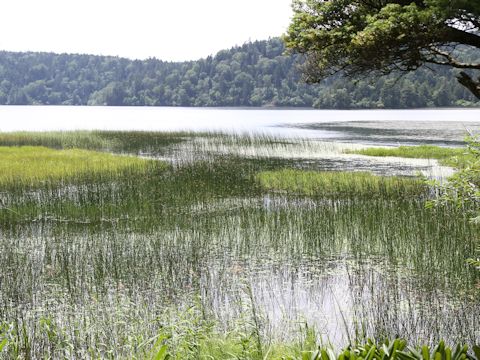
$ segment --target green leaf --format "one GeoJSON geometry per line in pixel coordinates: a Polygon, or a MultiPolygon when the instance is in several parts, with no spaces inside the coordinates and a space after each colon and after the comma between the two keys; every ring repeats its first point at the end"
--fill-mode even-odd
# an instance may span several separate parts
{"type": "Polygon", "coordinates": [[[323,360],[333,360],[335,359],[330,359],[329,356],[329,355],[325,350],[321,350],[321,359],[323,360]]]}
{"type": "Polygon", "coordinates": [[[0,352],[4,349],[8,342],[9,341],[5,338],[1,343],[0,341],[0,352]]]}
{"type": "Polygon", "coordinates": [[[390,351],[386,344],[383,344],[382,348],[384,352],[388,359],[390,356],[390,351]]]}
{"type": "Polygon", "coordinates": [[[423,346],[422,348],[422,352],[423,360],[430,360],[430,355],[429,348],[427,346],[423,346]]]}
{"type": "Polygon", "coordinates": [[[167,353],[168,348],[167,345],[163,345],[157,353],[157,354],[154,355],[153,359],[156,360],[165,360],[169,358],[170,357],[167,353]]]}
{"type": "Polygon", "coordinates": [[[422,359],[422,355],[415,349],[411,347],[408,347],[409,352],[410,350],[411,355],[415,357],[417,360],[421,360],[422,359]]]}
{"type": "Polygon", "coordinates": [[[365,357],[365,360],[372,360],[374,357],[376,351],[376,347],[377,346],[373,345],[368,352],[365,357]]]}
{"type": "Polygon", "coordinates": [[[302,360],[311,360],[312,356],[312,351],[305,351],[301,353],[301,356],[302,360]]]}
{"type": "Polygon", "coordinates": [[[451,348],[447,347],[445,350],[445,360],[451,360],[452,353],[451,348]]]}
{"type": "Polygon", "coordinates": [[[420,358],[418,358],[408,353],[402,351],[398,351],[397,354],[398,358],[402,360],[420,360],[420,358]]]}
{"type": "Polygon", "coordinates": [[[480,360],[480,346],[475,346],[477,345],[473,346],[473,350],[475,355],[477,359],[478,360],[480,360]]]}

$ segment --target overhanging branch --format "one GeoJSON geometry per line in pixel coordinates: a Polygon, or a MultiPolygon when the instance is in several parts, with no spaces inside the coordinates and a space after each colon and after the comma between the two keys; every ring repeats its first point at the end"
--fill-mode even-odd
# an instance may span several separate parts
{"type": "Polygon", "coordinates": [[[461,72],[457,77],[459,83],[467,88],[479,99],[480,99],[480,76],[477,81],[472,78],[471,76],[464,72],[461,72]]]}
{"type": "Polygon", "coordinates": [[[442,57],[446,59],[447,60],[446,62],[435,60],[437,59],[430,59],[427,61],[440,65],[446,65],[454,67],[460,69],[469,69],[480,70],[480,63],[465,63],[461,62],[454,58],[451,54],[447,52],[434,47],[430,48],[430,49],[433,53],[442,57]]]}
{"type": "Polygon", "coordinates": [[[480,37],[474,33],[469,32],[458,29],[450,26],[444,33],[444,40],[448,42],[452,42],[466,45],[478,48],[480,49],[480,37]]]}

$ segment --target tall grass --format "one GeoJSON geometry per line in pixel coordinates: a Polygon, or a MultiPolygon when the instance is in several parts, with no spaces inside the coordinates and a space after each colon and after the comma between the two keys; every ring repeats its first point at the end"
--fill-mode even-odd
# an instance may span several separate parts
{"type": "Polygon", "coordinates": [[[179,143],[191,137],[194,134],[188,133],[165,133],[142,131],[121,132],[119,131],[71,131],[67,132],[59,131],[53,131],[51,132],[16,132],[0,133],[0,146],[42,146],[57,149],[79,149],[103,151],[136,153],[145,152],[151,152],[155,153],[162,152],[165,147],[179,143]]]}
{"type": "MultiPolygon", "coordinates": [[[[28,182],[0,183],[0,323],[0,342],[9,339],[2,355],[23,358],[147,358],[163,354],[176,358],[272,358],[302,358],[304,351],[311,355],[324,343],[345,347],[349,337],[360,342],[369,337],[381,340],[401,335],[413,345],[434,343],[445,337],[449,342],[474,343],[479,337],[478,273],[464,262],[474,251],[479,228],[469,223],[463,209],[446,207],[424,208],[425,186],[414,179],[377,177],[363,173],[329,173],[294,170],[297,161],[262,157],[218,154],[211,156],[211,147],[197,146],[195,161],[178,161],[169,165],[126,157],[127,161],[141,161],[140,165],[118,169],[106,175],[101,171],[123,157],[95,153],[91,156],[107,155],[107,165],[101,160],[99,170],[80,175],[75,166],[66,182],[47,176],[33,188],[28,182]]],[[[177,156],[189,156],[177,142],[162,147],[163,151],[178,151],[177,156]]],[[[156,135],[143,137],[135,148],[145,148],[156,135]]],[[[129,133],[118,133],[119,143],[132,141],[129,133]]],[[[41,149],[55,158],[61,150],[41,149]]],[[[62,179],[71,158],[59,169],[62,179]]],[[[217,143],[229,142],[218,135],[217,143]]]]}
{"type": "Polygon", "coordinates": [[[290,169],[283,169],[285,170],[261,172],[256,176],[262,188],[272,191],[281,191],[295,194],[322,197],[347,198],[356,196],[366,198],[389,197],[400,197],[404,198],[413,197],[417,197],[426,193],[427,187],[423,181],[419,179],[404,178],[398,177],[383,177],[377,176],[364,172],[322,172],[306,171],[290,169]]]}
{"type": "Polygon", "coordinates": [[[385,148],[376,147],[374,148],[369,148],[354,150],[346,150],[345,153],[365,155],[367,156],[384,157],[392,156],[395,157],[411,158],[432,159],[440,160],[441,164],[449,166],[460,166],[471,159],[466,150],[462,148],[443,147],[430,145],[421,145],[419,146],[404,146],[385,148]]]}
{"type": "Polygon", "coordinates": [[[21,183],[36,185],[46,181],[52,181],[65,180],[74,177],[87,176],[97,176],[105,174],[113,173],[135,168],[141,169],[146,167],[153,162],[146,160],[128,156],[120,156],[92,151],[75,149],[67,150],[55,150],[43,147],[26,146],[22,147],[15,147],[0,147],[0,186],[9,186],[21,183]]]}
{"type": "MultiPolygon", "coordinates": [[[[263,344],[261,353],[258,352],[254,340],[250,334],[240,331],[221,334],[214,331],[211,325],[195,315],[195,308],[190,308],[177,321],[159,329],[158,334],[150,338],[130,338],[123,348],[131,350],[129,359],[148,359],[165,360],[169,359],[196,360],[202,359],[207,360],[239,359],[252,360],[311,360],[376,359],[427,360],[431,359],[480,360],[480,347],[466,345],[459,343],[451,347],[442,340],[432,345],[415,346],[400,338],[375,341],[370,339],[336,349],[331,346],[318,343],[314,332],[306,326],[304,335],[297,341],[263,344]]],[[[39,323],[46,349],[42,356],[50,358],[126,358],[97,347],[93,347],[82,353],[75,352],[75,344],[67,329],[60,327],[49,318],[42,318],[39,323]]],[[[0,352],[11,358],[24,358],[32,355],[35,344],[29,344],[25,334],[14,324],[5,323],[0,325],[0,352]]]]}

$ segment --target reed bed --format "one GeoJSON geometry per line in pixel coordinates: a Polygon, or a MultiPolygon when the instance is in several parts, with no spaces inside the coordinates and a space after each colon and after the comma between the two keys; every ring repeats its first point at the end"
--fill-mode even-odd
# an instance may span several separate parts
{"type": "Polygon", "coordinates": [[[161,152],[164,148],[182,142],[194,135],[187,132],[165,133],[142,131],[120,132],[122,131],[101,131],[72,131],[34,132],[6,132],[0,133],[0,146],[41,146],[56,149],[80,149],[113,152],[128,153],[137,154],[143,152],[150,152],[154,153],[161,152]]]}
{"type": "Polygon", "coordinates": [[[443,165],[450,166],[457,166],[466,163],[471,157],[464,148],[443,147],[430,145],[422,145],[418,146],[403,146],[386,148],[378,147],[355,150],[346,150],[346,153],[378,157],[395,157],[408,158],[431,159],[438,159],[443,165]]]}
{"type": "MultiPolygon", "coordinates": [[[[135,143],[131,136],[140,136],[132,148],[117,148],[118,152],[144,152],[155,137],[183,139],[151,146],[158,153],[174,154],[178,159],[192,155],[183,145],[192,145],[197,153],[192,161],[174,161],[170,164],[105,154],[112,164],[119,158],[144,164],[106,173],[93,171],[87,175],[72,174],[66,182],[47,177],[34,188],[27,182],[0,185],[0,358],[96,358],[259,359],[303,358],[313,355],[321,345],[330,343],[337,349],[371,338],[379,341],[399,335],[413,346],[437,344],[443,337],[447,342],[474,345],[479,338],[478,271],[464,263],[475,251],[478,227],[468,221],[466,209],[444,206],[426,209],[424,199],[432,195],[419,180],[408,178],[384,178],[363,173],[319,172],[298,169],[296,160],[218,153],[213,156],[210,148],[195,147],[196,140],[181,134],[118,134],[118,143],[135,143]]],[[[228,139],[216,133],[217,143],[232,141],[240,148],[253,146],[254,139],[228,139]]],[[[263,144],[277,141],[267,138],[258,140],[263,144]]]]}
{"type": "Polygon", "coordinates": [[[391,175],[405,175],[412,176],[420,172],[429,178],[440,179],[451,175],[451,169],[440,166],[435,161],[407,158],[388,159],[383,160],[378,157],[374,160],[359,156],[344,153],[364,149],[364,145],[334,143],[312,139],[274,137],[267,134],[263,135],[210,133],[168,132],[164,133],[144,131],[75,131],[71,132],[34,132],[0,133],[0,146],[44,146],[57,149],[81,148],[91,150],[138,155],[179,163],[192,162],[199,160],[207,160],[225,156],[256,160],[261,159],[265,162],[289,161],[291,166],[304,168],[318,163],[322,167],[338,166],[329,164],[350,162],[351,166],[391,175]]]}
{"type": "Polygon", "coordinates": [[[327,172],[306,171],[291,169],[283,169],[285,170],[260,172],[256,177],[261,187],[269,191],[279,191],[283,192],[309,196],[343,198],[356,197],[370,198],[383,197],[399,197],[403,198],[424,196],[428,189],[426,183],[420,179],[395,177],[383,177],[377,176],[364,172],[338,172],[333,171],[327,172]]]}
{"type": "Polygon", "coordinates": [[[55,181],[64,180],[87,175],[92,176],[119,172],[135,168],[139,170],[148,166],[151,162],[146,160],[128,156],[120,156],[92,151],[76,149],[64,150],[55,150],[44,147],[36,146],[14,146],[10,147],[0,147],[0,186],[10,186],[21,183],[32,185],[37,185],[47,181],[55,181]]]}

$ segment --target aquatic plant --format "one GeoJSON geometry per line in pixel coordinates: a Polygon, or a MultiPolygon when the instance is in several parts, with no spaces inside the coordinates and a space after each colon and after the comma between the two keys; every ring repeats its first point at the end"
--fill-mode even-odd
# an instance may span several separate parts
{"type": "Polygon", "coordinates": [[[431,145],[420,145],[418,146],[408,146],[390,147],[386,148],[384,147],[376,147],[353,150],[345,150],[345,153],[379,157],[396,157],[409,158],[432,159],[437,159],[443,165],[456,167],[460,168],[465,166],[466,163],[472,159],[468,152],[465,148],[461,148],[443,147],[431,145]]]}
{"type": "MultiPolygon", "coordinates": [[[[425,209],[424,200],[429,194],[424,184],[413,178],[380,177],[364,173],[318,172],[296,159],[274,158],[274,152],[252,150],[291,146],[268,137],[256,139],[211,134],[169,143],[168,139],[181,138],[182,134],[158,134],[158,153],[169,154],[170,164],[127,157],[142,164],[104,172],[119,156],[95,152],[94,156],[107,155],[107,164],[88,174],[60,171],[69,165],[59,166],[59,178],[45,177],[33,187],[30,182],[0,183],[0,322],[0,344],[6,357],[97,358],[243,358],[300,359],[311,355],[330,342],[339,348],[349,343],[347,333],[354,343],[365,344],[368,337],[380,341],[400,335],[411,344],[431,346],[444,338],[450,343],[474,344],[480,335],[477,325],[480,312],[476,287],[479,273],[464,263],[474,250],[479,229],[468,221],[464,209],[449,205],[425,209]],[[268,188],[261,185],[262,176],[275,186],[268,188]],[[340,305],[330,306],[335,296],[340,305]]],[[[143,151],[157,134],[118,133],[116,153],[143,151]]],[[[323,144],[314,149],[332,150],[323,144]]]]}
{"type": "Polygon", "coordinates": [[[117,156],[109,154],[77,149],[65,150],[55,150],[37,146],[28,146],[20,147],[14,146],[12,147],[0,147],[0,185],[5,186],[14,185],[20,183],[36,185],[46,181],[54,181],[65,180],[72,177],[91,176],[98,176],[104,174],[119,172],[128,169],[136,168],[139,169],[148,167],[152,162],[147,160],[134,157],[124,156],[117,156]]]}
{"type": "Polygon", "coordinates": [[[332,197],[336,198],[353,197],[367,197],[369,198],[381,196],[388,197],[400,197],[402,198],[417,197],[426,193],[427,187],[421,179],[394,177],[386,177],[376,176],[370,173],[364,172],[325,171],[321,172],[297,170],[291,169],[285,169],[277,171],[267,171],[259,173],[256,178],[263,189],[273,191],[281,191],[294,194],[322,197],[332,197]]]}

